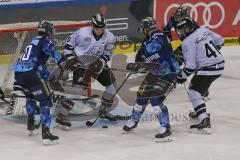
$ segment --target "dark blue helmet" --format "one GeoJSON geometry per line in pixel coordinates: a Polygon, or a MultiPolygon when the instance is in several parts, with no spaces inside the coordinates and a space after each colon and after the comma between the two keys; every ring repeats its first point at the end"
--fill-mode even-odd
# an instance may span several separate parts
{"type": "Polygon", "coordinates": [[[43,20],[39,22],[37,30],[38,30],[38,33],[43,34],[50,34],[48,33],[53,34],[55,30],[54,28],[54,25],[51,23],[45,20],[43,20]]]}
{"type": "Polygon", "coordinates": [[[97,14],[93,15],[92,20],[91,20],[94,27],[97,28],[104,28],[106,25],[106,20],[104,16],[102,14],[96,13],[97,14]]]}
{"type": "Polygon", "coordinates": [[[140,24],[139,31],[143,33],[144,29],[151,29],[149,30],[154,29],[156,28],[156,23],[155,19],[154,19],[151,17],[147,17],[143,19],[142,19],[140,24]]]}

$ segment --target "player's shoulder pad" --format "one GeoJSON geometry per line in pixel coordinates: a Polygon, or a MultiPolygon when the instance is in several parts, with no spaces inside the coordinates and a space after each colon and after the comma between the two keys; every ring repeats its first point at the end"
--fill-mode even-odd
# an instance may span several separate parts
{"type": "Polygon", "coordinates": [[[88,27],[83,27],[78,29],[76,32],[77,34],[81,35],[90,34],[92,31],[92,27],[90,26],[86,26],[88,27]]]}
{"type": "Polygon", "coordinates": [[[158,39],[159,40],[163,38],[164,34],[164,33],[159,30],[158,30],[154,32],[153,32],[151,36],[153,40],[154,39],[158,39]]]}
{"type": "Polygon", "coordinates": [[[111,38],[114,38],[115,37],[113,33],[106,29],[105,30],[106,34],[111,38]]]}
{"type": "Polygon", "coordinates": [[[47,36],[42,36],[40,39],[43,43],[48,44],[53,44],[52,40],[47,36]]]}

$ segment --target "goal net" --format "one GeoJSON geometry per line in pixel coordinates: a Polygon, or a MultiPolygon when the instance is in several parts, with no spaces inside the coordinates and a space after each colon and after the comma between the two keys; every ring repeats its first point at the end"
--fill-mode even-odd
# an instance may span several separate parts
{"type": "MultiPolygon", "coordinates": [[[[33,38],[38,35],[37,28],[38,22],[29,22],[27,23],[22,23],[6,24],[0,25],[0,86],[2,90],[6,93],[12,91],[14,79],[14,73],[12,70],[12,66],[16,61],[21,56],[22,52],[28,43],[30,43],[33,38]]],[[[55,28],[54,42],[57,49],[62,53],[64,48],[66,38],[74,31],[81,27],[90,26],[90,23],[86,22],[72,21],[50,21],[54,24],[55,28]]],[[[20,100],[14,101],[15,105],[25,105],[25,100],[20,100]]],[[[89,85],[86,90],[86,95],[91,95],[91,86],[89,85]]],[[[48,63],[52,63],[50,59],[48,63]]],[[[19,113],[23,111],[15,111],[19,113]]],[[[23,107],[17,107],[20,108],[25,108],[23,107]]]]}

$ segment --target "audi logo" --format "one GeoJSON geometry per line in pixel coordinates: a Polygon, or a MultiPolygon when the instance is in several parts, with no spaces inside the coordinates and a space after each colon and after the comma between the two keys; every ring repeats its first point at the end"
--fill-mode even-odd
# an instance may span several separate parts
{"type": "MultiPolygon", "coordinates": [[[[203,2],[198,2],[195,4],[187,3],[183,4],[181,4],[190,8],[190,15],[192,18],[194,14],[194,20],[197,21],[199,17],[199,14],[197,9],[198,7],[202,7],[204,8],[203,11],[202,16],[203,14],[203,23],[202,27],[207,27],[212,29],[217,28],[222,24],[225,18],[225,10],[222,4],[218,2],[211,2],[207,4],[203,2]],[[210,8],[214,6],[217,7],[221,10],[221,16],[217,23],[215,24],[210,24],[210,22],[212,18],[212,14],[213,10],[210,8]]],[[[181,5],[173,3],[175,4],[173,4],[169,5],[167,9],[165,10],[164,17],[164,24],[167,24],[168,18],[167,20],[167,16],[169,12],[171,9],[179,7],[181,5]]]]}

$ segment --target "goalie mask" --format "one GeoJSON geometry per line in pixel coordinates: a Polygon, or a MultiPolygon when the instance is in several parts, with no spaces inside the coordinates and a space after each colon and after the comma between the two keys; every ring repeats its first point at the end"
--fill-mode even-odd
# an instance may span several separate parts
{"type": "Polygon", "coordinates": [[[147,17],[143,19],[142,18],[139,29],[140,32],[145,34],[144,31],[145,29],[149,30],[156,29],[156,23],[155,19],[154,19],[151,17],[147,17]]]}
{"type": "Polygon", "coordinates": [[[106,21],[105,17],[101,14],[97,14],[99,13],[95,14],[92,18],[92,23],[95,28],[104,28],[106,25],[106,21]]]}
{"type": "Polygon", "coordinates": [[[174,14],[174,16],[173,16],[175,21],[177,21],[178,22],[182,20],[180,19],[183,19],[185,17],[190,17],[189,12],[188,14],[189,11],[187,6],[181,6],[183,5],[179,6],[174,14]]]}
{"type": "Polygon", "coordinates": [[[55,31],[54,26],[53,24],[45,20],[43,20],[39,22],[38,27],[37,29],[39,34],[49,34],[51,37],[53,35],[55,31]]]}

